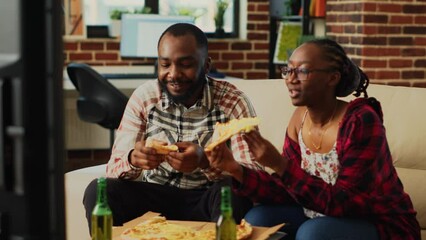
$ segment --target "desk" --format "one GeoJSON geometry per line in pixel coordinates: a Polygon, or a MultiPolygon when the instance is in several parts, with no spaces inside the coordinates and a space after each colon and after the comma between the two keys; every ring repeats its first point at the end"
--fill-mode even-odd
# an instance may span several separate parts
{"type": "MultiPolygon", "coordinates": [[[[153,66],[93,66],[92,68],[101,74],[118,74],[122,73],[123,75],[127,74],[148,73],[153,73],[154,71],[153,66]]],[[[118,79],[108,79],[108,81],[112,83],[116,88],[122,91],[127,95],[130,95],[137,87],[150,80],[155,80],[153,79],[137,79],[133,78],[129,79],[123,78],[118,79]]],[[[70,80],[66,70],[64,70],[63,77],[64,80],[63,85],[63,89],[67,92],[71,91],[75,91],[75,87],[70,80]]],[[[231,77],[227,76],[227,77],[218,80],[230,81],[235,80],[242,80],[239,78],[231,77]]]]}
{"type": "MultiPolygon", "coordinates": [[[[150,80],[155,80],[153,79],[120,79],[116,80],[107,80],[118,89],[122,91],[127,95],[137,88],[137,87],[150,80]]],[[[65,93],[72,92],[78,93],[77,92],[74,86],[70,80],[64,78],[63,87],[65,93]]]]}
{"type": "MultiPolygon", "coordinates": [[[[92,66],[93,69],[101,74],[121,74],[125,75],[126,74],[149,73],[154,73],[154,66],[92,66]]],[[[116,88],[122,91],[127,95],[139,86],[145,82],[153,79],[128,79],[122,78],[120,79],[108,79],[116,88]]],[[[63,88],[66,94],[71,91],[75,93],[75,88],[70,79],[65,69],[63,75],[64,82],[63,83],[63,88]]]]}

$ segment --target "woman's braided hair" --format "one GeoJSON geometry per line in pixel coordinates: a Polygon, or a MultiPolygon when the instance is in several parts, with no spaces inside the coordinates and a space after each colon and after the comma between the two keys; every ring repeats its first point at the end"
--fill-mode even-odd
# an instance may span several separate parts
{"type": "Polygon", "coordinates": [[[314,44],[322,49],[323,53],[323,57],[328,61],[332,62],[336,65],[335,68],[339,71],[341,75],[341,79],[336,88],[336,96],[340,97],[344,97],[354,92],[353,96],[359,97],[362,93],[366,99],[368,95],[366,90],[369,84],[369,79],[367,75],[355,64],[349,59],[344,50],[338,43],[330,39],[323,38],[321,39],[315,39],[305,42],[308,44],[314,44]]]}

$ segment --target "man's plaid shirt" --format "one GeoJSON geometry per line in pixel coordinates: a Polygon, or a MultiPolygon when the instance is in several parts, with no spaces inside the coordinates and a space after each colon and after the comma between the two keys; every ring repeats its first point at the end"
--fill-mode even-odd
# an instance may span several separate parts
{"type": "MultiPolygon", "coordinates": [[[[135,170],[129,165],[128,156],[136,142],[142,139],[152,138],[170,143],[188,141],[196,143],[203,147],[210,143],[216,122],[226,122],[232,119],[237,119],[245,117],[254,117],[256,114],[250,102],[244,93],[228,82],[214,80],[207,77],[202,97],[194,106],[187,108],[183,105],[172,102],[162,90],[157,80],[142,85],[135,90],[129,100],[119,127],[117,131],[111,157],[107,165],[107,176],[115,178],[134,179],[141,175],[143,181],[187,189],[205,188],[214,180],[222,177],[222,172],[217,169],[197,169],[191,173],[182,173],[175,170],[165,161],[158,168],[151,170],[135,170]]],[[[259,169],[260,167],[252,161],[252,157],[245,142],[239,134],[230,139],[230,145],[236,160],[241,164],[249,168],[259,169]]]]}

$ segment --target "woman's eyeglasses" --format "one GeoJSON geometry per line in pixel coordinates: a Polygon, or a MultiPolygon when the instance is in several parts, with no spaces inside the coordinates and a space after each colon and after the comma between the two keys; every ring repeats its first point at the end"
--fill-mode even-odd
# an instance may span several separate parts
{"type": "Polygon", "coordinates": [[[300,81],[304,81],[307,80],[309,73],[314,72],[326,72],[335,71],[335,68],[314,69],[300,68],[294,68],[286,67],[282,67],[281,70],[281,76],[286,80],[289,78],[292,73],[295,74],[295,78],[300,81]]]}

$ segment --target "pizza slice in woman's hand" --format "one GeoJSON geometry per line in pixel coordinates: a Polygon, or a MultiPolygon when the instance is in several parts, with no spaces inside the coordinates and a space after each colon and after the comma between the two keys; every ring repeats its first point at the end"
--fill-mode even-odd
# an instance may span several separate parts
{"type": "Polygon", "coordinates": [[[254,118],[249,118],[233,119],[226,123],[222,123],[216,122],[215,129],[213,134],[212,141],[209,145],[205,147],[205,151],[211,151],[215,147],[231,138],[232,136],[241,132],[249,132],[259,125],[260,119],[256,117],[252,117],[254,118]]]}

